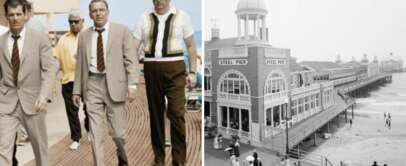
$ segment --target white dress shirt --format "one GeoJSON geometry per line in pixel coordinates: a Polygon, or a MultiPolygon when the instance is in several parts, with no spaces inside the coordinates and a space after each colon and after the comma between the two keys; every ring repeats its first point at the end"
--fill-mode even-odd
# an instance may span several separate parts
{"type": "MultiPolygon", "coordinates": [[[[18,46],[19,56],[21,60],[22,54],[22,49],[24,45],[25,33],[26,31],[25,26],[20,33],[20,37],[17,42],[18,46]]],[[[10,56],[9,60],[11,61],[12,53],[14,42],[14,38],[12,38],[12,34],[11,31],[8,31],[8,43],[7,41],[8,46],[7,46],[9,53],[9,58],[10,56]]]]}
{"type": "Polygon", "coordinates": [[[190,16],[185,12],[172,6],[171,6],[168,12],[162,15],[157,14],[154,10],[147,12],[143,13],[136,26],[134,30],[133,34],[136,39],[141,41],[145,47],[146,52],[149,52],[149,47],[150,49],[152,43],[149,38],[150,32],[153,29],[152,24],[153,26],[150,16],[152,12],[158,19],[158,33],[156,42],[155,47],[155,54],[153,58],[149,57],[145,57],[143,61],[176,61],[185,59],[182,56],[178,57],[162,57],[163,40],[164,36],[165,23],[169,15],[173,13],[172,20],[173,18],[172,35],[168,41],[168,52],[182,52],[184,48],[184,40],[194,34],[194,32],[191,21],[190,16]]]}
{"type": "MultiPolygon", "coordinates": [[[[99,34],[98,33],[96,30],[96,27],[93,27],[93,31],[91,39],[91,52],[89,68],[90,72],[95,73],[105,73],[105,71],[100,72],[97,68],[97,39],[99,34]]],[[[107,66],[107,55],[106,57],[107,51],[107,43],[109,36],[109,27],[110,25],[108,21],[104,26],[104,30],[102,33],[103,46],[103,50],[104,54],[103,53],[104,58],[105,66],[107,66]]]]}

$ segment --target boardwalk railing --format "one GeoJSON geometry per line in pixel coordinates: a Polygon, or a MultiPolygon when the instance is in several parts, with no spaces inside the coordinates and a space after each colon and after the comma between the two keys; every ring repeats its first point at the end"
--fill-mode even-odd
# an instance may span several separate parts
{"type": "Polygon", "coordinates": [[[343,85],[338,87],[337,89],[342,93],[347,93],[359,88],[360,88],[369,84],[383,78],[387,77],[388,74],[382,74],[377,76],[365,79],[358,82],[352,83],[348,85],[343,85]]]}
{"type": "Polygon", "coordinates": [[[307,163],[310,164],[320,166],[334,166],[328,159],[326,156],[321,155],[307,152],[307,151],[296,149],[290,149],[289,152],[288,156],[297,160],[297,162],[307,163]]]}
{"type": "MultiPolygon", "coordinates": [[[[335,93],[336,104],[332,106],[325,110],[313,115],[307,119],[299,123],[292,127],[288,131],[288,136],[289,148],[292,148],[299,143],[304,139],[309,136],[323,126],[332,119],[341,113],[351,105],[353,104],[354,100],[345,101],[335,93]]],[[[263,145],[267,148],[280,153],[286,153],[286,147],[279,145],[286,145],[286,130],[283,131],[279,131],[279,133],[273,136],[269,137],[264,140],[263,145]]],[[[269,131],[268,135],[271,133],[269,131]]]]}

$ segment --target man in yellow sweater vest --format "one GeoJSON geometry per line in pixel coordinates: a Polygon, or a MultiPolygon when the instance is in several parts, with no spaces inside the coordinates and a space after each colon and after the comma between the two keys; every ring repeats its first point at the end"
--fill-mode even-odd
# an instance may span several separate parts
{"type": "MultiPolygon", "coordinates": [[[[69,123],[71,134],[72,143],[69,148],[73,150],[78,149],[80,145],[79,141],[81,137],[81,127],[78,112],[79,108],[75,106],[72,100],[72,94],[76,62],[76,55],[78,40],[79,33],[83,27],[84,19],[79,10],[72,10],[69,15],[68,19],[70,27],[70,31],[64,34],[60,39],[55,49],[55,55],[59,61],[60,66],[62,73],[62,81],[61,79],[62,87],[62,94],[65,102],[65,106],[69,123]]],[[[85,129],[89,132],[89,121],[86,115],[85,122],[85,129]]],[[[86,108],[84,104],[83,108],[87,116],[86,108]]]]}

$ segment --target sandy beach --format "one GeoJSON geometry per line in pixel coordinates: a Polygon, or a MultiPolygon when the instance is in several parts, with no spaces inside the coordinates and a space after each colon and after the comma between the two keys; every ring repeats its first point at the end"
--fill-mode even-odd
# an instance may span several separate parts
{"type": "Polygon", "coordinates": [[[360,165],[366,166],[371,165],[373,161],[377,161],[379,165],[388,164],[388,166],[402,166],[406,165],[406,159],[404,156],[406,153],[406,101],[405,88],[399,86],[399,82],[395,82],[371,93],[371,95],[367,98],[356,99],[357,105],[354,110],[355,114],[352,127],[348,123],[333,133],[333,137],[322,143],[311,153],[320,154],[325,156],[336,165],[340,165],[340,161],[350,161],[360,165]],[[388,112],[391,114],[392,124],[391,129],[385,127],[384,112],[388,112]]]}

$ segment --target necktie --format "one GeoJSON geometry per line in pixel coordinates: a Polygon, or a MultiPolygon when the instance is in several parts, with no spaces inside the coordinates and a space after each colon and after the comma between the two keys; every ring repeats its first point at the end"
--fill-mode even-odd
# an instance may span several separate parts
{"type": "Polygon", "coordinates": [[[102,72],[103,71],[105,70],[104,55],[103,57],[104,52],[103,45],[102,32],[106,29],[102,28],[104,29],[96,29],[97,33],[98,31],[97,46],[97,67],[98,71],[102,72]]]}
{"type": "Polygon", "coordinates": [[[17,85],[18,79],[18,75],[20,64],[19,52],[18,47],[18,40],[20,37],[20,35],[12,35],[13,40],[14,38],[14,43],[13,45],[11,61],[13,74],[13,80],[16,87],[17,85]]]}

